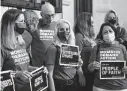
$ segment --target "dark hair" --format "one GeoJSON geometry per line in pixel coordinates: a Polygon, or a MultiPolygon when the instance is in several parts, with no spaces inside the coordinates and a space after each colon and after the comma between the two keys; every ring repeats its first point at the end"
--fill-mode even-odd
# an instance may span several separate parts
{"type": "Polygon", "coordinates": [[[116,15],[115,11],[111,10],[108,12],[113,13],[116,15]]]}
{"type": "Polygon", "coordinates": [[[17,9],[11,9],[7,10],[3,15],[2,18],[1,22],[2,20],[2,26],[4,26],[4,24],[7,24],[11,22],[15,22],[15,21],[19,15],[20,13],[21,15],[22,11],[17,9]]]}
{"type": "Polygon", "coordinates": [[[116,29],[112,24],[108,23],[103,23],[100,28],[100,30],[98,34],[97,39],[99,39],[103,40],[103,37],[102,33],[104,26],[110,26],[114,32],[115,33],[115,37],[118,37],[116,36],[117,34],[117,30],[116,29]]]}
{"type": "Polygon", "coordinates": [[[15,22],[19,15],[22,14],[23,14],[21,10],[15,9],[10,9],[8,10],[3,14],[1,22],[1,41],[3,46],[9,49],[14,49],[15,42],[16,38],[15,40],[14,35],[15,37],[14,32],[15,22]]]}
{"type": "Polygon", "coordinates": [[[84,12],[80,14],[77,18],[76,23],[75,21],[74,31],[75,35],[76,33],[80,33],[84,36],[85,34],[87,36],[94,35],[94,34],[93,30],[91,33],[91,28],[92,24],[91,26],[91,20],[92,14],[91,14],[87,12],[84,12]]]}

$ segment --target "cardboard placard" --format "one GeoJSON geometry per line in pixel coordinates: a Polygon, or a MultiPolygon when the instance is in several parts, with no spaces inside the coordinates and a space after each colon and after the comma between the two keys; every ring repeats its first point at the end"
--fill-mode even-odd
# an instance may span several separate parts
{"type": "Polygon", "coordinates": [[[1,77],[0,75],[1,83],[0,91],[15,91],[15,86],[14,81],[11,75],[11,71],[4,71],[0,72],[1,77]]]}
{"type": "Polygon", "coordinates": [[[69,66],[78,66],[79,58],[79,47],[78,46],[74,46],[67,44],[63,44],[62,46],[61,44],[60,51],[60,56],[59,63],[60,65],[69,66]]]}
{"type": "Polygon", "coordinates": [[[100,61],[101,66],[100,67],[100,79],[125,79],[125,73],[122,72],[122,68],[126,65],[126,61],[100,61]]]}
{"type": "Polygon", "coordinates": [[[41,67],[31,72],[33,76],[30,80],[30,83],[31,91],[42,91],[48,87],[48,81],[47,74],[43,72],[44,68],[45,67],[41,67]]]}

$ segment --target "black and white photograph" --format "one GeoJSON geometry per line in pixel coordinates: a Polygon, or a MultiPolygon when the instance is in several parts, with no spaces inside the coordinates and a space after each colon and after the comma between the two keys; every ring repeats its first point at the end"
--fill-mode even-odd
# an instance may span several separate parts
{"type": "Polygon", "coordinates": [[[1,0],[0,3],[0,32],[1,36],[0,41],[0,50],[1,48],[0,57],[0,91],[127,91],[127,17],[127,0],[1,0]]]}
{"type": "Polygon", "coordinates": [[[61,45],[60,50],[60,54],[57,55],[60,55],[59,62],[60,65],[69,66],[78,66],[79,62],[78,60],[79,58],[79,47],[78,46],[74,46],[66,44],[62,44],[64,45],[61,45]]]}

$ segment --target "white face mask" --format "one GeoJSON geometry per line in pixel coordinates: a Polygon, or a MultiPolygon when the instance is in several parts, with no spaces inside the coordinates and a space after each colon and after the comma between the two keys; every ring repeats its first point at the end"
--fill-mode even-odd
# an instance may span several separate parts
{"type": "Polygon", "coordinates": [[[103,34],[103,39],[106,43],[110,43],[110,44],[115,40],[115,36],[114,33],[109,33],[104,35],[103,34]]]}

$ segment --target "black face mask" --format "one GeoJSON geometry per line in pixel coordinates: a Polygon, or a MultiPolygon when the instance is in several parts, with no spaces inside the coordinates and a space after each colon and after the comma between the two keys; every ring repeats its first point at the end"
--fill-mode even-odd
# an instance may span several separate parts
{"type": "Polygon", "coordinates": [[[69,36],[69,31],[67,35],[65,31],[62,32],[58,32],[57,35],[59,38],[59,39],[64,41],[68,40],[69,36]]]}
{"type": "Polygon", "coordinates": [[[111,19],[107,21],[110,21],[108,22],[114,25],[116,23],[116,19],[111,19]]]}
{"type": "Polygon", "coordinates": [[[65,41],[66,40],[65,31],[61,32],[58,32],[57,35],[58,36],[60,40],[64,40],[65,41]]]}
{"type": "Polygon", "coordinates": [[[26,28],[26,24],[24,23],[16,23],[15,26],[15,31],[20,34],[23,34],[26,28]]]}

